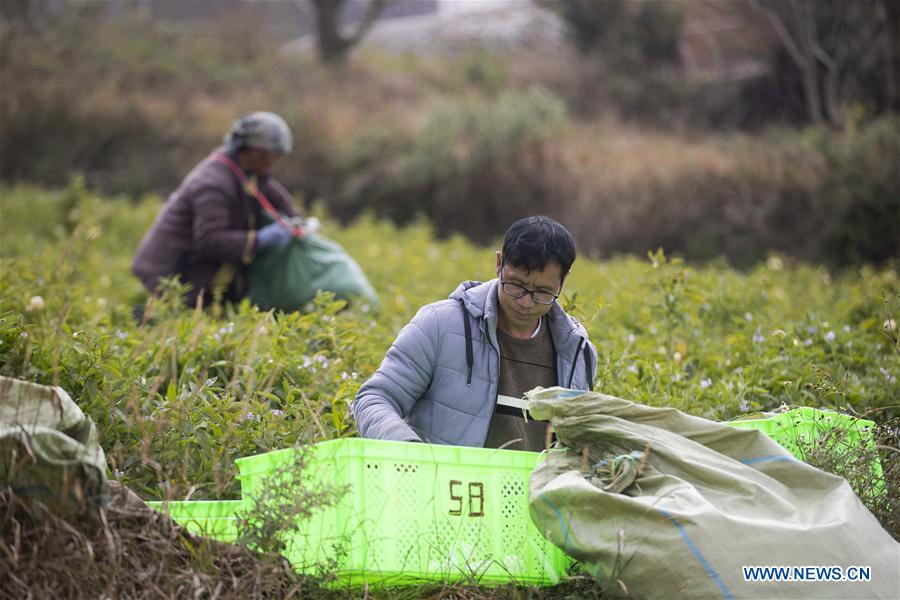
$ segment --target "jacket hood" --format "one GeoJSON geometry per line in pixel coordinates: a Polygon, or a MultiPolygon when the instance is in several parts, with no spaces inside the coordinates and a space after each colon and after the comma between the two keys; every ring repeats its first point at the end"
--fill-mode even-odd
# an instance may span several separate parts
{"type": "MultiPolygon", "coordinates": [[[[490,331],[495,331],[497,326],[499,309],[497,297],[499,280],[495,278],[487,282],[473,281],[462,282],[448,298],[458,301],[462,299],[467,311],[475,318],[482,319],[486,322],[490,331]]],[[[587,333],[583,326],[574,318],[567,314],[558,303],[554,303],[548,313],[548,324],[555,340],[562,340],[573,335],[587,339],[587,333]]],[[[561,346],[558,351],[564,354],[569,354],[561,346]]]]}
{"type": "Polygon", "coordinates": [[[474,281],[467,281],[460,283],[458,287],[450,294],[449,299],[458,301],[462,299],[469,313],[476,318],[480,318],[488,314],[492,314],[496,316],[497,310],[497,304],[496,297],[498,281],[497,278],[486,282],[474,281]]]}

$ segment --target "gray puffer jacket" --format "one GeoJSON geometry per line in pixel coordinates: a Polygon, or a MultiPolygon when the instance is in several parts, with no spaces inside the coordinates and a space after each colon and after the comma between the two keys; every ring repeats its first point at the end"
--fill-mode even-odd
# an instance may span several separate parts
{"type": "MultiPolygon", "coordinates": [[[[417,441],[453,445],[483,447],[493,415],[498,392],[500,358],[497,337],[498,309],[498,279],[485,282],[464,282],[447,299],[424,306],[400,332],[377,371],[361,387],[351,407],[360,435],[367,438],[404,441],[417,441]]],[[[598,354],[583,327],[555,302],[547,316],[556,356],[558,384],[571,389],[591,389],[598,354]]]]}

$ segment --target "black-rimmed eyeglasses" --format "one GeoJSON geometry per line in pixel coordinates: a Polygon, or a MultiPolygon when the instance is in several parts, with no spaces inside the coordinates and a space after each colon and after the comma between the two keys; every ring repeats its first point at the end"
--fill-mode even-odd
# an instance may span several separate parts
{"type": "Polygon", "coordinates": [[[545,291],[535,290],[530,290],[518,284],[501,281],[501,288],[504,293],[517,299],[524,297],[526,294],[531,296],[531,298],[536,304],[551,305],[560,295],[545,291]]]}

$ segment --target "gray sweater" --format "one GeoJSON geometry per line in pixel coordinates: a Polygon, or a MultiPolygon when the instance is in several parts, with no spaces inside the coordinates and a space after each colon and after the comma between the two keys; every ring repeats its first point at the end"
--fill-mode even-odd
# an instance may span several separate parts
{"type": "MultiPolygon", "coordinates": [[[[367,438],[483,447],[496,403],[499,381],[499,348],[497,340],[498,300],[498,279],[485,282],[464,282],[447,299],[424,306],[400,332],[377,371],[361,387],[351,407],[360,435],[367,438]]],[[[546,318],[555,345],[558,385],[581,390],[591,389],[598,355],[584,328],[555,303],[546,318]]]]}

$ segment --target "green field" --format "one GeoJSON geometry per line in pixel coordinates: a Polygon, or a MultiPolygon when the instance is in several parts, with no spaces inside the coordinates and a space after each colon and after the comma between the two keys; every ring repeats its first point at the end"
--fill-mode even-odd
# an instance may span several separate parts
{"type": "MultiPolygon", "coordinates": [[[[437,239],[424,221],[403,229],[366,217],[343,229],[323,215],[323,234],[340,242],[358,260],[381,297],[381,307],[351,306],[321,296],[309,311],[292,314],[261,312],[249,305],[201,312],[182,309],[172,298],[150,304],[151,321],[139,327],[132,317],[132,306],[147,300],[129,270],[132,253],[160,207],[156,196],[138,202],[95,197],[75,182],[67,190],[51,191],[28,187],[1,187],[2,241],[0,304],[0,374],[63,386],[98,425],[112,476],[147,499],[184,497],[191,490],[195,499],[238,498],[234,459],[267,450],[356,434],[348,406],[361,382],[373,372],[398,330],[422,304],[446,297],[461,280],[492,278],[495,247],[477,247],[461,238],[437,239]]],[[[595,389],[641,403],[673,407],[708,418],[725,419],[786,404],[851,409],[881,423],[898,416],[900,392],[900,276],[892,266],[832,272],[773,255],[750,270],[737,271],[723,263],[688,264],[657,251],[646,258],[625,257],[602,261],[579,256],[560,302],[585,324],[601,355],[595,389]]],[[[498,237],[508,224],[496,223],[498,237]]]]}

